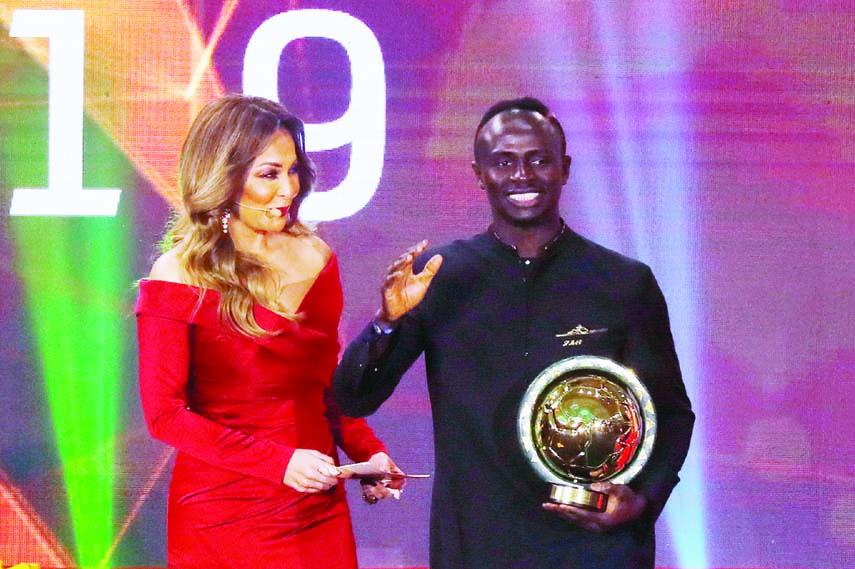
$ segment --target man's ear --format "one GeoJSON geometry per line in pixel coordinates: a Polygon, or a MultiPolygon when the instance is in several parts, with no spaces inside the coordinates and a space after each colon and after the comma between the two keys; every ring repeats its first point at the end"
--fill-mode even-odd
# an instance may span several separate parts
{"type": "Polygon", "coordinates": [[[563,184],[566,184],[569,178],[569,171],[572,160],[569,155],[565,155],[562,159],[563,180],[563,184]]]}
{"type": "Polygon", "coordinates": [[[484,183],[481,176],[481,170],[479,166],[474,159],[471,163],[472,168],[479,183],[479,186],[482,190],[485,189],[484,183]]]}

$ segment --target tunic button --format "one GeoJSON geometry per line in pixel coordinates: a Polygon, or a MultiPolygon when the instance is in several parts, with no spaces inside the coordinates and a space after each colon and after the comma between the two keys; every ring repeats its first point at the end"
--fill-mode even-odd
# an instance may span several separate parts
{"type": "Polygon", "coordinates": [[[525,358],[529,357],[529,352],[525,352],[524,355],[525,358]]]}
{"type": "Polygon", "coordinates": [[[531,260],[527,259],[524,261],[525,265],[530,265],[531,260]]]}

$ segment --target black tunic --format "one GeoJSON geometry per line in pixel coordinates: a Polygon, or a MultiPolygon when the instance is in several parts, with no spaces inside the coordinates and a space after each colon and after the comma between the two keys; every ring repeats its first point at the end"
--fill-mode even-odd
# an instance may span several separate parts
{"type": "Polygon", "coordinates": [[[380,362],[369,362],[369,327],[348,348],[334,378],[336,398],[345,414],[363,416],[374,412],[390,395],[406,371],[424,351],[433,418],[436,463],[431,515],[431,565],[432,569],[514,567],[587,568],[654,567],[654,523],[674,486],[688,449],[694,419],[675,353],[665,301],[649,267],[617,254],[566,229],[537,259],[524,259],[489,232],[420,255],[422,264],[437,252],[445,258],[422,303],[401,320],[391,348],[380,362]],[[593,534],[541,508],[547,486],[525,461],[516,436],[517,410],[526,386],[548,365],[572,355],[597,355],[612,358],[634,369],[649,390],[657,410],[658,435],[651,459],[629,486],[650,500],[642,518],[605,534],[593,534]],[[562,336],[579,325],[596,331],[574,344],[562,336]]]}

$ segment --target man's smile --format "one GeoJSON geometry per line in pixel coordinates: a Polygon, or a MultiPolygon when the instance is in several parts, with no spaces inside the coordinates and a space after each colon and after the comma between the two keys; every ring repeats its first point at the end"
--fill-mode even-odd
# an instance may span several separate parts
{"type": "Polygon", "coordinates": [[[543,194],[539,191],[529,189],[521,192],[509,192],[507,195],[508,199],[516,205],[523,206],[528,206],[533,205],[540,200],[543,194]]]}

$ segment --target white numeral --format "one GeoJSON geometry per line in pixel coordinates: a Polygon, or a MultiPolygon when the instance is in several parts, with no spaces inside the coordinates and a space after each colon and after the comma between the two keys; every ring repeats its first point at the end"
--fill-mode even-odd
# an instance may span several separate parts
{"type": "Polygon", "coordinates": [[[270,18],[260,25],[250,39],[246,49],[243,68],[243,92],[279,101],[278,70],[281,54],[288,43],[299,38],[323,38],[335,41],[343,46],[349,59],[352,81],[349,107],[342,116],[331,122],[306,125],[307,151],[327,150],[351,144],[350,165],[346,176],[336,188],[310,195],[301,208],[302,218],[318,221],[340,219],[354,214],[368,203],[376,190],[382,173],[385,144],[385,110],[386,102],[384,64],[379,44],[375,36],[365,24],[346,13],[327,10],[306,9],[284,12],[270,18]]]}
{"type": "Polygon", "coordinates": [[[105,189],[83,188],[83,133],[84,12],[79,10],[14,10],[10,29],[10,37],[45,37],[49,39],[48,90],[48,188],[19,188],[14,191],[9,215],[26,216],[115,216],[121,191],[113,188],[105,189]]]}

